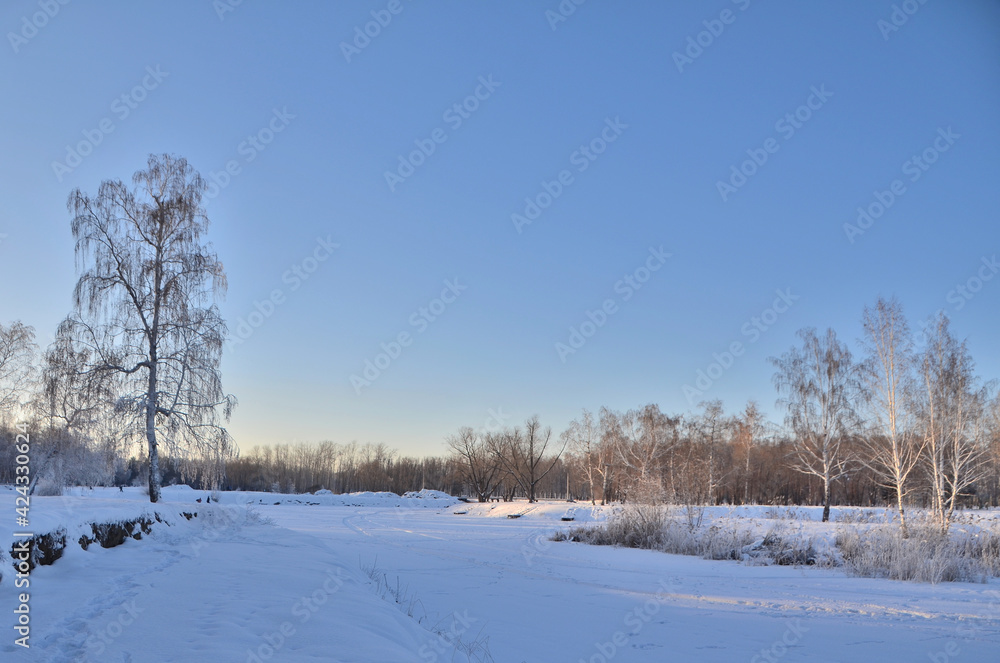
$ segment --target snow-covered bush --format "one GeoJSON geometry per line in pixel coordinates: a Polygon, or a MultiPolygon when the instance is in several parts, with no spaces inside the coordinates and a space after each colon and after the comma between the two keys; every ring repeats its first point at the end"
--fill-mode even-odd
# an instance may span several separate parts
{"type": "Polygon", "coordinates": [[[579,541],[595,545],[610,545],[657,550],[665,553],[689,555],[715,560],[736,560],[754,564],[809,565],[828,562],[814,549],[812,540],[789,531],[784,523],[769,525],[763,535],[760,527],[747,520],[716,520],[708,522],[691,519],[687,510],[662,506],[630,505],[618,511],[604,524],[576,528],[555,535],[555,540],[579,541]]]}
{"type": "Polygon", "coordinates": [[[657,549],[662,545],[667,521],[667,508],[660,505],[631,504],[617,511],[604,526],[589,528],[589,542],[598,545],[615,545],[636,548],[646,548],[657,549]]]}
{"type": "Polygon", "coordinates": [[[46,496],[62,496],[64,489],[62,483],[50,478],[43,478],[37,483],[34,494],[41,497],[46,496]]]}
{"type": "Polygon", "coordinates": [[[919,524],[911,528],[909,538],[903,538],[895,525],[876,526],[865,530],[855,527],[842,528],[837,534],[836,543],[843,557],[845,569],[853,575],[935,583],[953,581],[984,582],[991,577],[1000,577],[1000,532],[985,528],[956,528],[947,535],[940,534],[940,530],[928,524],[919,524]]]}
{"type": "Polygon", "coordinates": [[[770,507],[761,513],[761,517],[773,520],[790,520],[794,521],[803,520],[809,520],[808,514],[795,508],[787,507],[770,507]]]}
{"type": "Polygon", "coordinates": [[[884,523],[888,522],[887,515],[883,512],[873,510],[851,509],[842,509],[837,512],[834,518],[835,522],[842,523],[859,523],[863,524],[884,523]]]}

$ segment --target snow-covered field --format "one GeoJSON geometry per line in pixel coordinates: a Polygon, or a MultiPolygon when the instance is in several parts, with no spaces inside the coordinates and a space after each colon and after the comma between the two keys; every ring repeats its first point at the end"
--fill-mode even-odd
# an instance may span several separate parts
{"type": "MultiPolygon", "coordinates": [[[[10,561],[10,526],[0,530],[6,557],[0,591],[3,620],[2,661],[251,661],[328,661],[385,662],[493,660],[497,663],[651,661],[1000,661],[1000,583],[947,583],[936,585],[853,578],[836,569],[753,565],[549,540],[554,531],[604,519],[609,509],[566,503],[463,504],[438,492],[403,498],[384,493],[349,495],[276,495],[268,493],[222,493],[222,504],[204,504],[205,493],[177,487],[166,489],[164,502],[151,506],[139,490],[96,490],[31,501],[32,532],[64,527],[71,542],[55,565],[38,567],[30,574],[31,649],[14,646],[17,597],[10,561]],[[74,542],[93,520],[130,519],[155,512],[171,525],[155,524],[152,533],[109,550],[93,544],[85,552],[74,542]],[[181,512],[199,512],[189,522],[181,512]]],[[[835,526],[815,522],[815,510],[801,509],[786,525],[820,538],[835,526]]],[[[759,526],[781,512],[712,509],[709,518],[742,518],[759,526]]],[[[0,499],[14,519],[13,492],[0,488],[0,499]]]]}

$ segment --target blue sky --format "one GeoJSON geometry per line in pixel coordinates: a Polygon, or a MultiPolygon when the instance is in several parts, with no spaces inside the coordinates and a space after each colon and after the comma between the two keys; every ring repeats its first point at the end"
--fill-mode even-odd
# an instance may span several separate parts
{"type": "Polygon", "coordinates": [[[518,422],[536,412],[558,431],[584,407],[630,408],[657,401],[666,411],[687,411],[700,398],[720,398],[731,411],[753,397],[773,412],[770,357],[789,349],[802,326],[831,327],[853,344],[859,336],[861,309],[880,295],[898,295],[914,324],[944,308],[986,378],[1000,377],[997,337],[1000,283],[989,263],[1000,251],[997,212],[1000,207],[1000,4],[982,1],[840,2],[563,3],[549,2],[244,2],[98,3],[14,0],[1,9],[0,83],[8,93],[0,110],[0,323],[19,319],[35,327],[43,345],[69,310],[76,275],[66,199],[74,187],[94,194],[102,179],[129,179],[152,152],[179,154],[218,186],[206,206],[214,245],[231,283],[221,307],[236,341],[224,355],[224,384],[241,401],[230,427],[240,446],[289,441],[385,442],[407,454],[442,453],[444,437],[462,425],[481,426],[496,412],[518,422]],[[862,233],[844,231],[863,207],[876,213],[862,233]],[[700,370],[715,376],[700,397],[686,397],[700,370]],[[366,360],[384,367],[366,386],[366,360]]]}

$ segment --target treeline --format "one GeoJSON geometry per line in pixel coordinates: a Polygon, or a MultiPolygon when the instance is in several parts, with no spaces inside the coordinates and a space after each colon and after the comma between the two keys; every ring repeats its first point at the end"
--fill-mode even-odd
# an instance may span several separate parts
{"type": "MultiPolygon", "coordinates": [[[[325,442],[254,447],[241,453],[219,447],[198,451],[166,443],[159,467],[165,484],[185,483],[197,488],[293,492],[413,491],[428,488],[485,501],[547,498],[636,503],[825,505],[862,505],[892,505],[904,529],[907,505],[927,506],[945,531],[958,507],[1000,505],[1000,399],[993,383],[979,379],[966,344],[952,335],[947,317],[940,313],[912,334],[898,301],[881,299],[863,311],[863,355],[856,359],[834,331],[799,330],[800,343],[771,361],[783,422],[767,421],[753,400],[737,411],[727,411],[717,399],[704,401],[695,412],[665,413],[655,403],[627,411],[585,411],[557,436],[535,416],[520,425],[484,429],[460,428],[445,441],[446,453],[437,457],[405,457],[387,445],[325,442]]],[[[70,347],[57,343],[39,357],[30,328],[17,323],[0,329],[0,483],[16,482],[16,421],[26,421],[31,435],[31,489],[54,495],[65,485],[139,485],[148,479],[149,458],[116,412],[131,406],[78,379],[70,347]]]]}
{"type": "Polygon", "coordinates": [[[906,507],[911,504],[928,507],[941,530],[947,532],[955,510],[967,505],[996,506],[1000,500],[1000,399],[993,383],[980,380],[966,343],[953,336],[947,316],[941,311],[913,335],[898,300],[880,299],[862,312],[863,356],[857,359],[831,328],[821,335],[811,328],[799,330],[800,344],[772,360],[773,379],[785,417],[782,427],[765,420],[754,400],[739,413],[727,413],[719,400],[702,402],[697,413],[670,415],[654,405],[619,413],[603,407],[596,415],[586,411],[561,435],[559,450],[545,452],[552,433],[531,419],[521,428],[477,432],[465,427],[448,441],[467,492],[484,501],[510,488],[531,500],[540,491],[558,495],[560,475],[566,480],[566,494],[596,501],[697,504],[743,503],[822,504],[826,521],[833,503],[856,505],[889,504],[896,510],[903,535],[907,535],[906,507]]]}
{"type": "Polygon", "coordinates": [[[399,493],[426,488],[454,493],[462,488],[453,482],[454,474],[447,459],[434,457],[420,458],[401,456],[384,444],[338,444],[326,441],[318,443],[303,443],[288,445],[256,446],[236,459],[228,463],[223,487],[228,490],[248,490],[293,493],[326,489],[338,493],[369,491],[386,491],[399,493]]]}
{"type": "MultiPolygon", "coordinates": [[[[824,505],[823,480],[795,469],[796,446],[792,438],[774,423],[761,421],[755,436],[748,431],[746,415],[758,409],[752,401],[743,412],[725,414],[719,401],[703,403],[700,412],[666,415],[654,404],[623,412],[602,408],[597,415],[586,411],[561,436],[567,447],[550,472],[537,486],[538,497],[602,503],[647,501],[663,503],[703,504],[824,505]]],[[[841,446],[845,458],[857,459],[831,487],[830,502],[835,505],[882,506],[895,502],[895,492],[881,483],[878,474],[861,462],[867,447],[860,438],[848,438],[841,446]]],[[[512,477],[502,477],[494,491],[480,491],[491,471],[489,454],[479,451],[470,465],[469,454],[454,455],[447,484],[460,486],[460,492],[476,499],[528,498],[512,477]]],[[[965,491],[962,506],[1000,506],[1000,451],[994,454],[981,484],[965,491]]],[[[929,492],[912,494],[913,505],[930,507],[929,492]]]]}
{"type": "MultiPolygon", "coordinates": [[[[479,499],[464,462],[456,456],[422,457],[403,456],[384,445],[322,442],[255,446],[228,463],[221,485],[211,483],[211,468],[198,460],[160,459],[164,485],[185,484],[201,490],[221,489],[297,493],[328,489],[335,492],[388,491],[400,493],[427,488],[479,499]]],[[[674,416],[679,422],[677,441],[663,452],[661,466],[664,479],[664,494],[677,501],[709,499],[718,504],[823,505],[822,481],[793,470],[789,461],[794,455],[792,441],[773,425],[749,448],[735,423],[736,415],[726,415],[729,425],[721,429],[714,444],[696,432],[705,412],[674,416]],[[708,486],[709,455],[712,459],[714,496],[698,495],[699,485],[708,486]]],[[[629,500],[630,475],[626,465],[616,466],[617,445],[611,442],[621,429],[619,422],[645,414],[658,419],[658,406],[652,405],[627,413],[602,409],[597,419],[610,425],[604,444],[587,452],[571,444],[555,462],[552,470],[535,485],[537,499],[568,499],[599,502],[629,500]],[[613,461],[603,468],[596,461],[607,458],[613,461]]],[[[41,494],[59,494],[61,486],[138,486],[146,483],[147,461],[143,458],[122,458],[109,451],[78,444],[65,447],[53,457],[39,488],[41,494]]],[[[881,485],[872,471],[860,464],[833,487],[831,500],[834,505],[879,506],[893,503],[895,493],[881,485]]],[[[968,506],[1000,506],[1000,462],[994,460],[982,487],[969,494],[968,506]]],[[[15,462],[14,430],[0,430],[0,483],[13,483],[15,462]]],[[[528,498],[513,479],[503,476],[489,496],[500,500],[528,498]]],[[[865,448],[856,441],[844,447],[848,455],[859,456],[865,448]]],[[[41,449],[50,449],[50,441],[40,434],[32,438],[41,449]]],[[[930,507],[928,494],[913,496],[916,506],[930,507]]]]}

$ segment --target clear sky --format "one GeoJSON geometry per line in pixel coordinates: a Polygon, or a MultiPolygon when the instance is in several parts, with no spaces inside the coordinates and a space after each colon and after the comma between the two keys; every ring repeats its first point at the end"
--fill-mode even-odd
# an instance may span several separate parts
{"type": "Polygon", "coordinates": [[[407,454],[442,453],[445,435],[501,413],[513,424],[536,412],[558,431],[583,408],[628,408],[654,402],[675,413],[704,398],[720,398],[731,411],[753,397],[773,412],[770,357],[790,348],[800,327],[831,327],[852,344],[859,338],[861,309],[880,295],[898,295],[914,324],[944,308],[986,378],[999,377],[1000,279],[991,260],[1000,253],[1000,4],[989,0],[626,2],[332,2],[194,1],[161,3],[10,0],[0,10],[0,85],[0,323],[19,319],[35,327],[43,346],[69,310],[76,274],[66,199],[75,187],[94,194],[102,179],[129,179],[152,152],[180,154],[216,185],[206,206],[212,242],[229,275],[229,294],[220,306],[236,341],[223,357],[224,384],[241,402],[229,427],[241,446],[290,441],[385,442],[407,454]],[[705,370],[701,395],[684,394],[705,370]],[[739,356],[724,355],[738,341],[739,356]]]}

